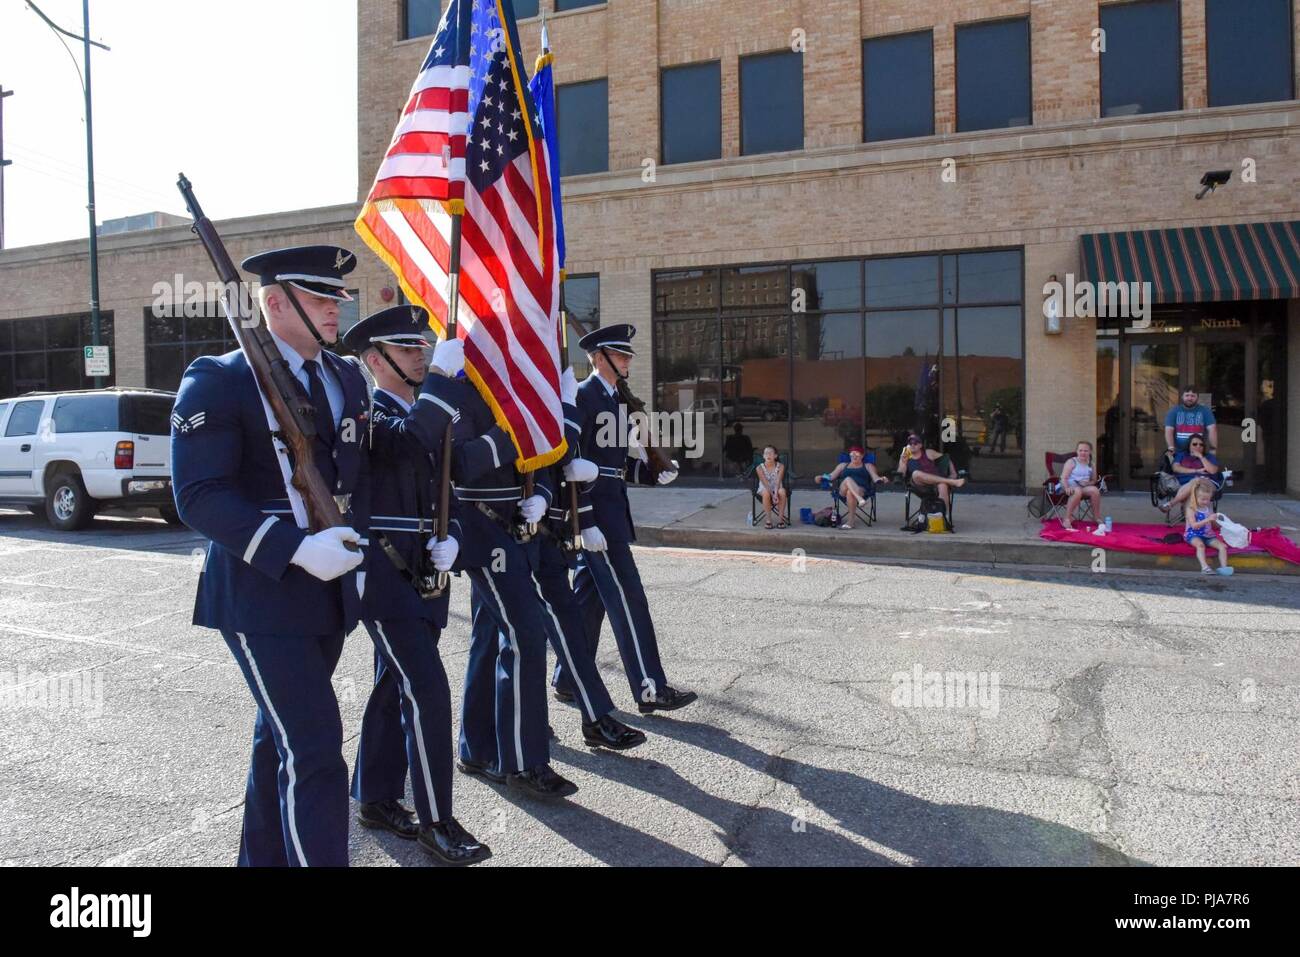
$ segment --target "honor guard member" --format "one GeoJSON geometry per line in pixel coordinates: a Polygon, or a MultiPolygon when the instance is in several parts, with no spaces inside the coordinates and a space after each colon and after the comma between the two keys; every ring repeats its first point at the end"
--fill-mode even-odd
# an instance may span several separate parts
{"type": "MultiPolygon", "coordinates": [[[[682,708],[696,700],[697,694],[669,687],[662,665],[649,606],[630,547],[635,537],[625,482],[632,481],[647,485],[666,484],[676,477],[675,471],[655,472],[639,444],[630,446],[624,430],[627,414],[618,396],[617,383],[626,378],[634,353],[631,344],[636,329],[625,323],[600,328],[582,337],[579,343],[594,368],[592,374],[579,385],[576,405],[583,457],[597,464],[599,474],[590,492],[595,521],[606,540],[607,550],[586,549],[579,555],[573,584],[575,594],[584,611],[590,654],[594,657],[604,616],[607,611],[632,692],[642,713],[682,708]]],[[[556,667],[556,695],[560,700],[575,701],[576,686],[561,661],[556,667]]]]}
{"type": "MultiPolygon", "coordinates": [[[[436,518],[444,434],[454,415],[455,376],[463,366],[463,345],[458,339],[439,341],[432,357],[437,373],[429,375],[428,315],[422,307],[402,305],[385,309],[358,322],[343,338],[344,346],[361,357],[375,380],[370,434],[371,486],[370,558],[363,604],[363,622],[375,644],[375,681],[363,718],[351,795],[361,803],[357,821],[366,827],[386,829],[418,843],[443,864],[468,865],[490,857],[490,849],[474,839],[452,816],[452,716],[448,680],[437,648],[447,618],[449,587],[435,596],[438,572],[450,571],[458,552],[461,527],[453,508],[447,541],[437,541],[436,518]],[[409,766],[417,820],[401,803],[409,766]]],[[[492,464],[484,448],[481,458],[492,464]]]]}
{"type": "Polygon", "coordinates": [[[539,540],[539,564],[534,576],[548,615],[548,634],[557,658],[571,676],[574,694],[570,700],[582,713],[581,731],[586,745],[624,751],[646,742],[645,734],[613,717],[615,708],[598,669],[593,649],[586,637],[584,612],[571,587],[569,573],[576,565],[578,549],[601,553],[606,547],[605,538],[597,526],[588,489],[599,473],[594,463],[579,457],[581,435],[575,403],[579,386],[571,368],[566,368],[560,381],[568,452],[563,462],[551,467],[552,479],[557,491],[539,540]],[[579,541],[573,542],[569,482],[578,486],[579,541]]]}
{"type": "Polygon", "coordinates": [[[219,630],[238,663],[257,707],[239,856],[240,865],[346,866],[348,862],[348,794],[340,715],[331,679],[346,636],[360,616],[363,551],[346,548],[364,543],[355,529],[368,525],[369,457],[365,448],[369,405],[365,379],[355,365],[322,348],[337,339],[339,303],[350,299],[343,278],[356,264],[351,252],[334,246],[308,246],[263,253],[245,260],[242,268],[260,276],[259,301],[269,332],[314,411],[313,460],[351,527],[331,527],[311,535],[296,524],[279,458],[290,454],[272,434],[256,379],[242,351],[195,359],[182,378],[172,417],[172,466],[176,506],[184,523],[211,540],[197,589],[194,624],[219,630]]]}
{"type": "Polygon", "coordinates": [[[533,797],[548,799],[567,797],[577,792],[577,787],[550,768],[546,690],[546,614],[532,576],[539,563],[539,543],[523,531],[528,524],[542,521],[554,495],[546,469],[535,472],[535,493],[525,498],[520,475],[515,468],[516,449],[508,437],[502,442],[490,408],[472,384],[461,378],[460,417],[454,427],[457,448],[487,442],[493,456],[494,468],[479,477],[455,483],[464,533],[458,565],[471,578],[471,642],[467,664],[457,767],[466,774],[482,776],[533,797]]]}

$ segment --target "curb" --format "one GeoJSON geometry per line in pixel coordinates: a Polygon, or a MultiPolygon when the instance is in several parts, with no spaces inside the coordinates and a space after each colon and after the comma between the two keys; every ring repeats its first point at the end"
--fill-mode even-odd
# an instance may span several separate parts
{"type": "MultiPolygon", "coordinates": [[[[738,530],[635,526],[636,545],[787,553],[799,547],[809,554],[879,560],[884,559],[925,560],[996,565],[1058,566],[1068,570],[1091,571],[1094,550],[1083,546],[1039,541],[1019,542],[963,539],[960,534],[937,536],[921,533],[904,537],[890,535],[866,538],[850,534],[817,534],[794,530],[757,534],[738,530]]],[[[1157,555],[1109,550],[1105,552],[1107,568],[1159,571],[1195,571],[1195,560],[1186,556],[1157,555]]],[[[1300,567],[1268,555],[1237,555],[1230,562],[1239,573],[1300,576],[1300,567]]]]}

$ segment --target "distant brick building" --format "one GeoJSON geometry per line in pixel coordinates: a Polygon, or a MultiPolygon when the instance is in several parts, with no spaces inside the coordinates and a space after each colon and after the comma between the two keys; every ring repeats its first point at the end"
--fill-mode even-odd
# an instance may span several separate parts
{"type": "MultiPolygon", "coordinates": [[[[690,474],[718,478],[724,434],[737,418],[754,441],[793,451],[798,474],[821,472],[847,444],[865,440],[888,465],[900,434],[915,428],[950,446],[982,486],[1023,489],[1041,479],[1043,454],[1089,438],[1126,487],[1140,488],[1163,446],[1163,415],[1185,381],[1195,381],[1220,418],[1220,456],[1247,476],[1241,488],[1300,490],[1300,413],[1300,332],[1300,0],[941,0],[541,0],[557,62],[571,305],[588,320],[635,323],[642,355],[631,385],[661,409],[708,414],[704,456],[684,462],[690,474]],[[1147,320],[1061,316],[1058,333],[1049,333],[1043,307],[1049,281],[1150,281],[1157,302],[1147,320]],[[1228,185],[1197,201],[1200,177],[1213,169],[1233,172],[1228,185]],[[1005,449],[991,434],[997,408],[1006,422],[1005,449]]],[[[208,263],[183,226],[102,238],[102,305],[112,318],[116,381],[169,387],[192,355],[226,347],[219,321],[151,315],[155,282],[209,277],[208,263]]],[[[0,251],[0,396],[71,382],[78,315],[85,312],[86,260],[81,242],[0,251]]],[[[435,0],[358,0],[359,191],[367,191],[437,20],[435,0]]],[[[350,205],[220,223],[235,257],[272,245],[325,240],[360,250],[350,205]]],[[[361,313],[378,308],[396,285],[376,259],[363,251],[355,275],[361,313]]],[[[526,61],[539,52],[538,0],[516,0],[526,61]]]]}

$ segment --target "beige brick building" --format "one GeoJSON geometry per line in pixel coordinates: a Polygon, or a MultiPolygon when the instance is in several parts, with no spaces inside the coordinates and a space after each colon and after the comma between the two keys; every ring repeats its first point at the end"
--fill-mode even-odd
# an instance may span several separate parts
{"type": "MultiPolygon", "coordinates": [[[[715,479],[729,471],[722,435],[738,419],[753,442],[792,448],[799,474],[827,469],[844,446],[864,439],[891,466],[900,431],[959,429],[958,453],[981,484],[1020,488],[1041,481],[1044,453],[1091,439],[1127,488],[1139,488],[1164,442],[1158,418],[1192,379],[1219,416],[1221,458],[1247,475],[1243,488],[1300,491],[1300,414],[1285,414],[1300,396],[1300,289],[1286,256],[1299,233],[1300,151],[1300,0],[1254,0],[1271,45],[1245,59],[1215,0],[1159,0],[1114,4],[1069,0],[614,0],[555,13],[556,0],[540,0],[552,43],[565,142],[564,87],[605,80],[608,132],[604,168],[563,179],[569,275],[598,277],[600,321],[634,323],[642,353],[631,384],[664,409],[704,412],[709,436],[692,472],[715,479]],[[1161,240],[1215,241],[1211,227],[1274,224],[1273,231],[1236,230],[1246,262],[1172,298],[1167,264],[1088,266],[1081,237],[1101,234],[1098,249],[1123,249],[1142,230],[1161,240]],[[1043,288],[1053,277],[1147,279],[1165,277],[1151,324],[1063,316],[1059,335],[1047,332],[1043,288]],[[706,95],[698,124],[717,131],[716,155],[686,163],[666,162],[666,69],[716,62],[718,110],[706,95]],[[915,89],[863,85],[867,66],[905,53],[863,41],[912,34],[928,49],[929,97],[921,133],[881,139],[869,135],[875,108],[903,110],[919,98],[915,89]],[[800,56],[801,144],[775,152],[746,151],[746,136],[762,134],[764,85],[750,57],[782,50],[800,56]],[[1029,123],[976,128],[979,114],[999,110],[1000,69],[1024,55],[1029,123]],[[1287,73],[1272,99],[1224,105],[1249,74],[1270,65],[1287,73]],[[864,277],[843,302],[828,294],[825,260],[864,277]],[[960,292],[994,282],[984,267],[1016,271],[1015,289],[984,300],[960,292]],[[1140,28],[1151,69],[1115,66],[1140,28]],[[897,276],[929,289],[931,263],[934,291],[894,300],[882,292],[897,276]],[[1210,170],[1232,170],[1230,184],[1198,201],[1198,181],[1210,170]],[[1024,23],[1028,45],[999,48],[1016,29],[979,33],[973,26],[1024,23]],[[1121,6],[1175,25],[1172,33],[1149,29],[1121,6]],[[683,306],[682,283],[703,290],[683,306]],[[795,291],[816,293],[804,314],[795,291]],[[1148,109],[1163,96],[1176,95],[1171,108],[1148,109]],[[1163,77],[1150,100],[1146,73],[1163,77]],[[1142,87],[1129,107],[1124,83],[1142,87]],[[1274,237],[1282,253],[1254,243],[1274,237]]],[[[208,278],[208,263],[183,226],[104,238],[101,245],[102,307],[113,314],[116,382],[153,382],[182,355],[149,330],[146,314],[159,280],[208,278]]],[[[397,0],[358,0],[360,193],[367,191],[429,42],[427,36],[403,39],[407,5],[397,0]]],[[[0,322],[85,312],[86,262],[82,242],[0,251],[0,322]]],[[[235,258],[274,245],[333,241],[361,251],[348,205],[220,223],[235,258]]],[[[363,251],[355,282],[363,313],[381,307],[397,286],[376,258],[363,251]]],[[[527,64],[539,51],[540,18],[518,25],[527,64]]]]}

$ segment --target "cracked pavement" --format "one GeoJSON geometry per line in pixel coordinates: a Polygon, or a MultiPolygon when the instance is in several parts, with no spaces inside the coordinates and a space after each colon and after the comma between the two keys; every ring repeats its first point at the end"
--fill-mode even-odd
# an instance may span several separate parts
{"type": "MultiPolygon", "coordinates": [[[[455,814],[496,852],[490,864],[739,865],[1124,865],[1300,863],[1300,615],[1292,582],[1261,576],[1211,581],[1183,574],[1089,574],[1041,568],[997,569],[648,548],[636,550],[671,682],[700,692],[699,703],[672,716],[621,715],[650,735],[646,746],[621,754],[589,751],[581,742],[578,712],[551,701],[553,763],[582,789],[570,803],[540,805],[458,774],[455,814]],[[961,674],[963,681],[934,684],[930,672],[961,674]]],[[[84,533],[59,534],[24,513],[0,512],[0,856],[1,864],[229,865],[237,845],[254,707],[237,668],[217,635],[189,625],[200,540],[155,521],[100,518],[84,533]]],[[[371,677],[371,644],[360,629],[348,639],[336,677],[350,766],[371,677]]],[[[353,827],[353,864],[421,866],[428,859],[410,843],[353,827]]],[[[458,578],[441,651],[457,698],[468,642],[468,587],[458,578]]],[[[632,704],[608,629],[599,653],[602,672],[620,709],[632,704]]]]}

